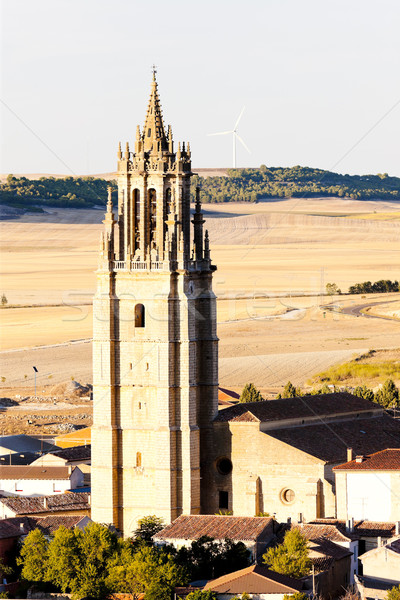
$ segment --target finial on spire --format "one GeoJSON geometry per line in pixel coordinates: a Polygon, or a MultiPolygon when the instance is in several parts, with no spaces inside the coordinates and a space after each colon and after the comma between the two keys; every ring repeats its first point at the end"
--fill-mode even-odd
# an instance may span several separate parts
{"type": "Polygon", "coordinates": [[[129,146],[129,142],[126,142],[125,158],[125,160],[129,160],[130,151],[129,146]]]}
{"type": "Polygon", "coordinates": [[[119,142],[118,149],[118,159],[121,160],[122,158],[122,153],[121,142],[119,142]]]}
{"type": "Polygon", "coordinates": [[[153,81],[156,81],[156,78],[157,68],[155,64],[153,64],[152,67],[153,81]]]}

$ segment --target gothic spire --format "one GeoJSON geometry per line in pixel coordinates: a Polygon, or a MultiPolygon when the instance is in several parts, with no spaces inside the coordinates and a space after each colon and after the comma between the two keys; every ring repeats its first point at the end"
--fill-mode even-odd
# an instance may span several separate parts
{"type": "Polygon", "coordinates": [[[144,151],[147,152],[152,151],[156,152],[159,146],[158,142],[161,142],[160,146],[162,150],[168,150],[168,144],[165,132],[161,107],[158,91],[155,69],[153,67],[153,78],[151,88],[151,92],[145,122],[143,133],[144,139],[144,151]]]}

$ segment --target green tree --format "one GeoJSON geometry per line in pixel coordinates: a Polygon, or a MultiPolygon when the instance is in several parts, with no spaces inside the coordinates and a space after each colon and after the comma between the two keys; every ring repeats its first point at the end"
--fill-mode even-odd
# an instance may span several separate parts
{"type": "Polygon", "coordinates": [[[386,408],[394,406],[399,406],[399,390],[396,386],[393,380],[389,379],[384,382],[384,383],[380,389],[376,392],[375,397],[375,402],[386,408]]]}
{"type": "Polygon", "coordinates": [[[197,590],[193,592],[191,592],[186,596],[186,600],[217,600],[217,597],[215,592],[211,591],[205,591],[197,590]]]}
{"type": "Polygon", "coordinates": [[[139,540],[143,540],[146,544],[152,544],[153,536],[163,529],[164,525],[164,520],[156,515],[148,515],[150,516],[145,516],[138,520],[138,528],[135,530],[134,535],[135,539],[139,540]]]}
{"type": "Polygon", "coordinates": [[[48,557],[48,550],[49,544],[44,535],[39,529],[35,529],[28,534],[22,546],[19,557],[17,560],[17,564],[23,567],[21,573],[22,578],[30,582],[42,582],[46,581],[46,572],[48,557]]]}
{"type": "Polygon", "coordinates": [[[282,393],[277,396],[277,398],[290,398],[302,396],[302,392],[300,388],[296,388],[289,380],[288,382],[285,386],[282,393]]]}
{"type": "Polygon", "coordinates": [[[341,294],[341,290],[340,289],[337,285],[336,283],[327,283],[326,286],[326,293],[329,295],[339,295],[341,294]]]}
{"type": "Polygon", "coordinates": [[[242,542],[234,542],[229,539],[219,542],[208,536],[203,536],[198,539],[193,541],[189,547],[183,547],[178,551],[176,559],[179,565],[187,565],[191,580],[200,579],[209,579],[221,576],[227,573],[247,567],[249,564],[249,552],[246,547],[242,542]]]}
{"type": "Polygon", "coordinates": [[[1,297],[1,304],[3,307],[7,305],[8,304],[8,300],[4,293],[3,293],[1,297]]]}
{"type": "Polygon", "coordinates": [[[172,555],[167,552],[158,550],[152,547],[143,545],[133,555],[132,559],[127,566],[127,571],[122,580],[124,586],[127,582],[136,589],[136,593],[145,593],[145,600],[170,600],[171,594],[174,588],[178,585],[185,585],[188,581],[187,571],[183,566],[176,564],[172,555]]]}
{"type": "Polygon", "coordinates": [[[371,389],[364,385],[365,386],[357,386],[352,392],[354,395],[363,398],[367,400],[374,401],[375,395],[372,389],[371,389]]]}
{"type": "Polygon", "coordinates": [[[301,592],[297,592],[293,594],[286,594],[283,596],[283,600],[309,600],[309,596],[306,594],[301,592]]]}
{"type": "Polygon", "coordinates": [[[308,555],[307,538],[296,528],[286,532],[283,543],[273,548],[269,548],[267,552],[263,555],[264,562],[270,569],[278,573],[298,578],[304,576],[309,573],[312,563],[308,555]]]}
{"type": "Polygon", "coordinates": [[[386,600],[400,600],[400,584],[399,586],[395,586],[391,588],[388,592],[386,596],[386,600]]]}
{"type": "Polygon", "coordinates": [[[240,397],[239,401],[243,403],[255,402],[259,402],[264,400],[262,396],[260,391],[255,387],[253,383],[247,383],[244,387],[240,397]]]}
{"type": "Polygon", "coordinates": [[[83,531],[77,528],[71,531],[63,527],[59,528],[49,546],[47,578],[60,587],[63,592],[70,590],[74,597],[83,596],[91,596],[95,598],[104,598],[108,592],[106,581],[107,576],[106,565],[118,548],[118,540],[117,535],[104,526],[97,523],[91,523],[83,531]]]}

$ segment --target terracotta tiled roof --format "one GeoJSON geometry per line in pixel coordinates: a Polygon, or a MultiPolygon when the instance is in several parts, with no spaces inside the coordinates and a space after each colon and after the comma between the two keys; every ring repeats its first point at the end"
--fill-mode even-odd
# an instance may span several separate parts
{"type": "MultiPolygon", "coordinates": [[[[400,422],[382,413],[382,416],[377,417],[357,419],[353,418],[347,420],[335,421],[307,426],[267,430],[264,434],[272,437],[315,457],[329,463],[341,463],[346,456],[348,448],[353,448],[354,454],[364,454],[376,452],[389,447],[400,447],[400,422]]],[[[231,409],[224,409],[223,413],[231,409]]]]}
{"type": "Polygon", "coordinates": [[[353,530],[351,533],[346,531],[346,523],[344,520],[328,519],[318,519],[311,522],[314,524],[325,524],[327,523],[334,524],[342,531],[344,535],[357,539],[364,537],[393,537],[395,534],[395,523],[391,522],[378,522],[362,520],[354,522],[353,530]]]}
{"type": "Polygon", "coordinates": [[[370,455],[364,456],[359,460],[355,459],[353,460],[334,467],[334,470],[400,470],[400,448],[389,448],[370,455]]]}
{"type": "Polygon", "coordinates": [[[314,540],[314,539],[318,540],[323,538],[332,542],[348,542],[352,539],[342,532],[336,525],[332,524],[312,524],[308,523],[299,527],[300,531],[308,538],[306,539],[314,540]]]}
{"type": "Polygon", "coordinates": [[[91,445],[89,444],[87,445],[77,446],[66,448],[51,452],[51,454],[55,455],[68,461],[87,460],[91,459],[91,445]]]}
{"type": "Polygon", "coordinates": [[[176,519],[173,523],[166,527],[155,536],[155,539],[181,539],[192,540],[200,538],[202,536],[207,536],[217,539],[223,539],[228,538],[234,540],[248,541],[269,539],[272,533],[273,521],[272,517],[244,517],[209,515],[192,515],[188,516],[182,515],[176,519]]]}
{"type": "Polygon", "coordinates": [[[90,494],[82,492],[83,493],[69,493],[57,494],[44,497],[6,497],[0,498],[0,502],[2,503],[15,513],[20,515],[29,514],[37,514],[51,512],[58,512],[72,510],[86,510],[91,507],[88,501],[90,494]],[[44,498],[47,502],[45,503],[44,498]]]}
{"type": "Polygon", "coordinates": [[[51,515],[53,516],[40,517],[32,519],[36,522],[36,527],[40,529],[45,535],[50,535],[54,533],[58,528],[62,526],[68,529],[71,529],[78,525],[80,521],[84,518],[86,518],[81,515],[69,516],[63,516],[51,515]]]}
{"type": "Polygon", "coordinates": [[[78,525],[81,520],[86,518],[81,515],[69,516],[65,516],[51,515],[53,516],[39,517],[17,517],[1,520],[0,521],[0,538],[2,529],[6,525],[15,530],[17,536],[25,535],[35,529],[39,529],[46,535],[52,535],[61,525],[68,529],[71,529],[78,525]]]}
{"type": "Polygon", "coordinates": [[[16,466],[0,465],[0,480],[16,479],[17,480],[28,480],[32,479],[39,480],[49,479],[62,480],[69,480],[71,474],[68,467],[50,466],[24,466],[20,465],[16,466]]]}
{"type": "Polygon", "coordinates": [[[337,544],[325,538],[322,537],[318,538],[314,538],[309,540],[309,545],[311,553],[313,552],[327,556],[332,558],[335,560],[339,560],[353,554],[348,549],[337,544]]]}
{"type": "Polygon", "coordinates": [[[14,523],[12,519],[5,519],[0,521],[0,539],[3,539],[19,537],[21,535],[21,531],[20,527],[18,523],[14,523]]]}
{"type": "Polygon", "coordinates": [[[326,394],[259,402],[247,403],[241,403],[223,410],[218,415],[214,420],[218,422],[235,421],[257,421],[264,422],[284,420],[291,418],[302,418],[340,414],[371,411],[383,411],[380,407],[369,401],[358,397],[346,392],[337,392],[330,394],[326,394]]]}
{"type": "Polygon", "coordinates": [[[280,594],[296,592],[303,589],[303,583],[296,579],[279,574],[268,569],[267,567],[258,565],[253,565],[247,568],[228,574],[209,582],[205,585],[204,590],[209,590],[221,593],[226,593],[235,594],[244,592],[257,594],[280,594]]]}

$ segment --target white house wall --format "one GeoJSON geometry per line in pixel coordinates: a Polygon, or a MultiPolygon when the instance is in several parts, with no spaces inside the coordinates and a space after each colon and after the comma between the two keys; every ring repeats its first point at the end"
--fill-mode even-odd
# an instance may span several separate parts
{"type": "Polygon", "coordinates": [[[355,519],[366,519],[374,521],[389,521],[391,516],[391,487],[390,474],[381,472],[377,473],[371,472],[366,473],[347,473],[347,506],[348,518],[352,517],[355,519]]]}

